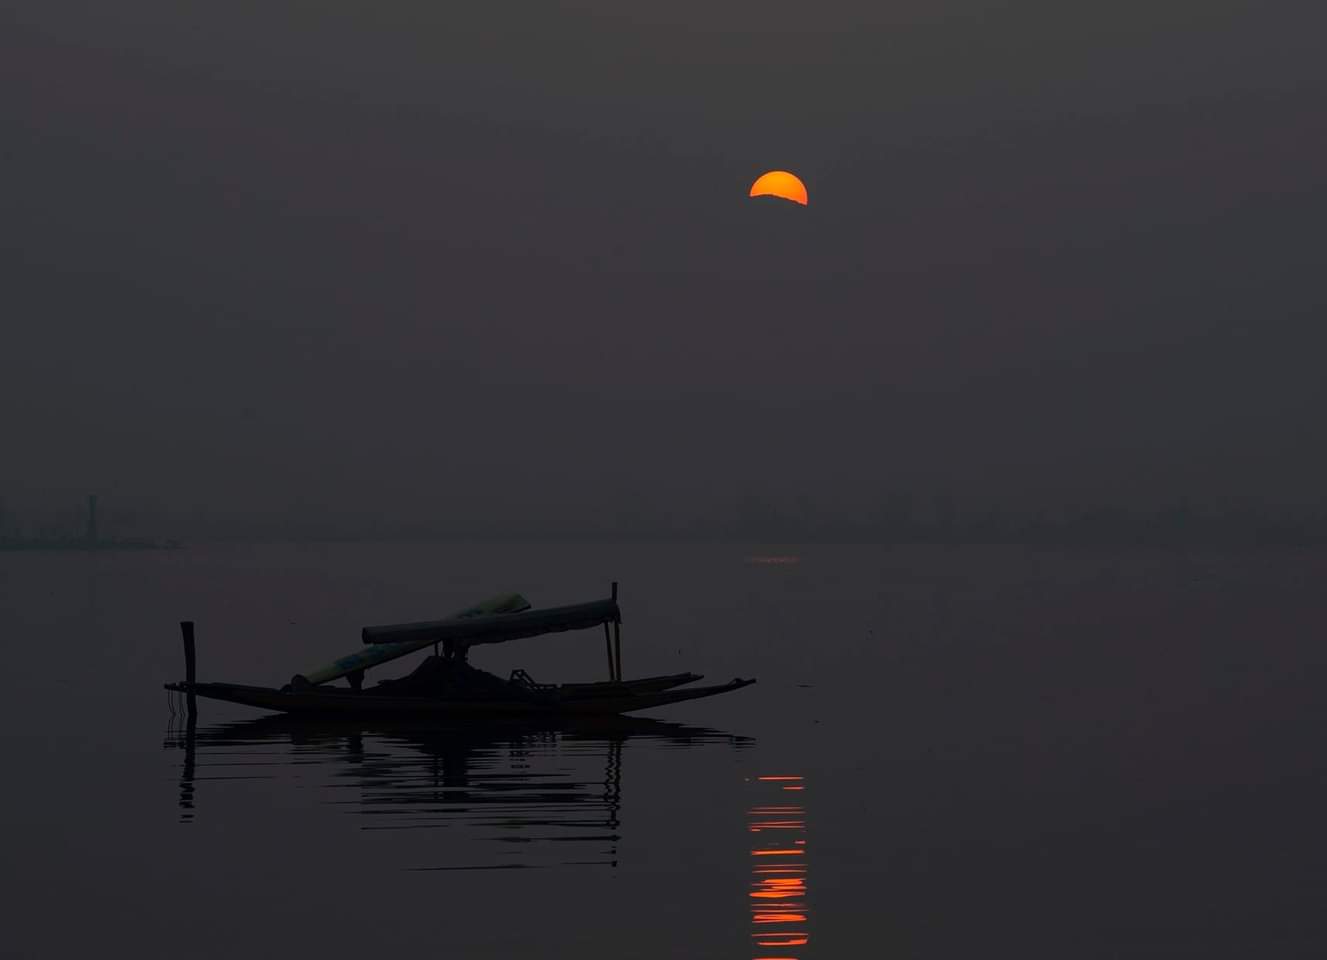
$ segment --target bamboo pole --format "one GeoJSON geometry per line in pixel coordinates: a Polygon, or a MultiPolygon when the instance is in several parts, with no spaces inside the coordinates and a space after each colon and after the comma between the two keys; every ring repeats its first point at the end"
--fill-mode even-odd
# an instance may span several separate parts
{"type": "MultiPolygon", "coordinates": [[[[621,656],[621,623],[619,614],[614,621],[614,644],[615,678],[619,683],[623,680],[621,656]]],[[[618,582],[614,580],[611,584],[611,598],[616,605],[618,597],[618,582]]],[[[606,632],[608,626],[605,624],[606,632]]]]}
{"type": "Polygon", "coordinates": [[[196,699],[194,689],[196,678],[196,654],[193,621],[182,621],[180,625],[182,633],[186,672],[187,702],[187,712],[189,717],[193,717],[196,713],[196,699]]]}
{"type": "Polygon", "coordinates": [[[620,621],[614,621],[614,643],[616,663],[616,670],[617,680],[621,683],[623,678],[621,652],[621,626],[620,621]]]}

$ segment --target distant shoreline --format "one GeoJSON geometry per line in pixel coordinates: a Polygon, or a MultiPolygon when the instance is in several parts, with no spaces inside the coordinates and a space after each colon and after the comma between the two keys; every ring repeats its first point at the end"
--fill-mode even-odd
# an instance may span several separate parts
{"type": "Polygon", "coordinates": [[[101,540],[92,543],[82,539],[8,539],[0,540],[0,551],[92,551],[115,550],[170,550],[182,548],[183,544],[177,540],[156,540],[136,538],[101,540]]]}

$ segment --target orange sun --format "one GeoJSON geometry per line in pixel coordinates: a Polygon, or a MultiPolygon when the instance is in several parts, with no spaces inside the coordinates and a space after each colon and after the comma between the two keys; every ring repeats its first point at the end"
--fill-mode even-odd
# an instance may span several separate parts
{"type": "Polygon", "coordinates": [[[795,202],[804,206],[808,204],[808,195],[805,185],[795,174],[775,169],[762,175],[751,185],[749,197],[766,196],[774,196],[795,202]]]}

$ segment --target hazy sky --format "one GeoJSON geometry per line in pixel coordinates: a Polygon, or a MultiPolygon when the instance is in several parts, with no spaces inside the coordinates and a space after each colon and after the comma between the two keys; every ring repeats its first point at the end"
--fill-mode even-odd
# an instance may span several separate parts
{"type": "Polygon", "coordinates": [[[209,523],[312,530],[323,524],[517,530],[537,517],[683,515],[753,496],[851,514],[894,492],[944,493],[1023,506],[1042,502],[1237,497],[1322,504],[1327,484],[1323,222],[1327,211],[1327,6],[1314,2],[1137,2],[607,3],[237,2],[0,0],[0,438],[0,492],[19,505],[92,491],[209,523]],[[808,183],[810,207],[746,199],[749,181],[771,167],[793,169],[808,183]]]}

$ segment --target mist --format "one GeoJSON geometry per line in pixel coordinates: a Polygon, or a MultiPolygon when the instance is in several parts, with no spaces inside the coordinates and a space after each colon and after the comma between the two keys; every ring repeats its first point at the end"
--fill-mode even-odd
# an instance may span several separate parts
{"type": "Polygon", "coordinates": [[[0,490],[12,514],[50,518],[96,490],[122,526],[188,536],[322,537],[737,536],[759,539],[886,537],[952,512],[1032,518],[1102,510],[1265,516],[1312,526],[1327,511],[1327,457],[1321,440],[1324,289],[1320,232],[1327,205],[1327,71],[1317,48],[1327,15],[1314,4],[1125,4],[1069,10],[1044,3],[799,7],[695,4],[638,12],[593,4],[456,12],[422,4],[234,4],[216,9],[139,1],[116,5],[3,3],[0,100],[9,130],[0,163],[0,266],[5,344],[0,392],[0,490]],[[772,166],[797,171],[809,185],[810,207],[747,199],[750,180],[772,166]]]}

